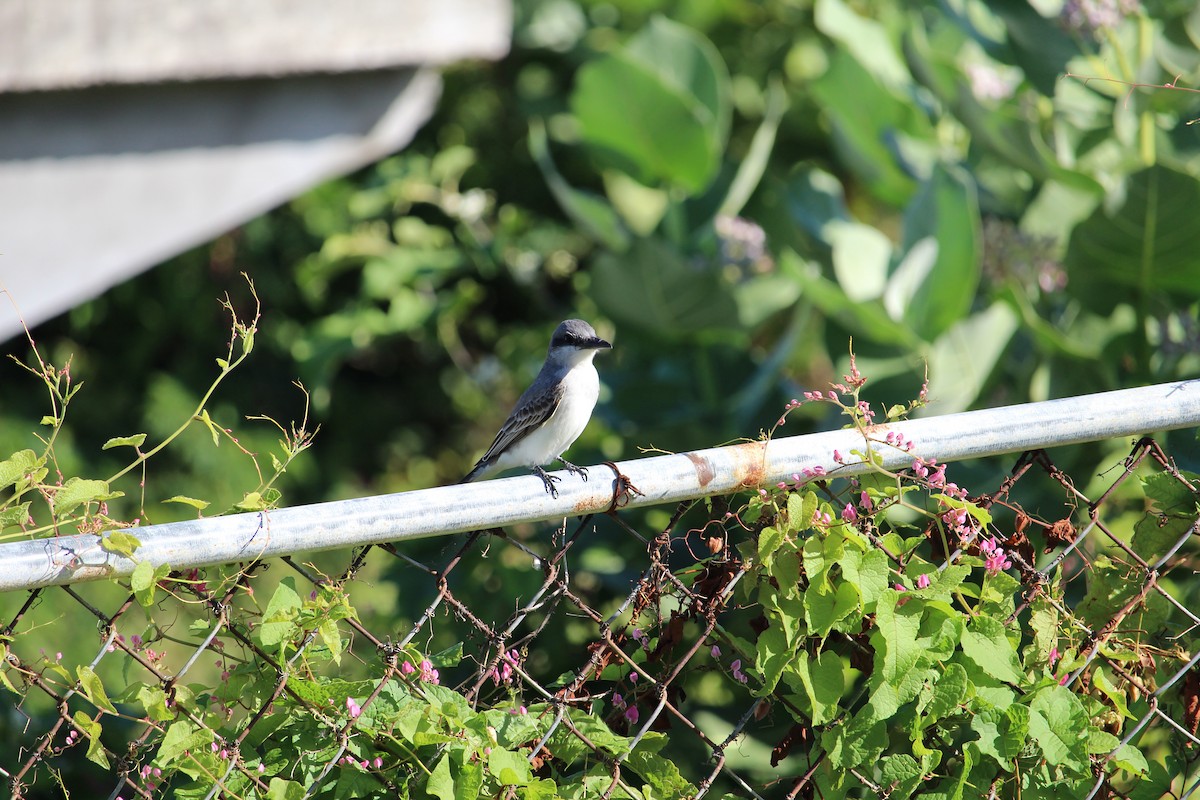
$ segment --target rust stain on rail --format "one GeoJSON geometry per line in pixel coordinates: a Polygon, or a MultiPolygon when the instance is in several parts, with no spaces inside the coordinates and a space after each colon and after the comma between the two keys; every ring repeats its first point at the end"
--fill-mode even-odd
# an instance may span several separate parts
{"type": "MultiPolygon", "coordinates": [[[[737,487],[757,487],[763,483],[765,471],[766,442],[749,442],[728,447],[722,449],[723,454],[727,454],[731,461],[732,476],[737,487]]],[[[706,456],[693,452],[683,454],[693,463],[700,488],[705,489],[712,483],[717,473],[711,460],[706,456]]]]}

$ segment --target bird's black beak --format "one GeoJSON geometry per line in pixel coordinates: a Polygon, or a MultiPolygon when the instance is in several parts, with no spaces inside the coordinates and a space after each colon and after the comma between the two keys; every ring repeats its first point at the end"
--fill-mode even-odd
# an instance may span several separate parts
{"type": "Polygon", "coordinates": [[[598,337],[590,339],[587,343],[587,347],[594,349],[612,349],[612,343],[598,337]]]}

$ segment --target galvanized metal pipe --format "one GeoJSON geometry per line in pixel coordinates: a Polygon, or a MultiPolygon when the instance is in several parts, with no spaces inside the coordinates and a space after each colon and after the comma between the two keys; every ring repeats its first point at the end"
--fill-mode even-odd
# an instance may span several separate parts
{"type": "MultiPolygon", "coordinates": [[[[130,575],[140,560],[182,569],[382,542],[397,542],[605,511],[611,505],[614,482],[613,470],[603,465],[590,467],[588,482],[562,472],[558,499],[549,496],[536,476],[524,476],[275,510],[155,525],[131,530],[142,543],[132,559],[102,549],[98,535],[79,535],[0,544],[0,592],[130,575]]],[[[948,462],[1200,425],[1200,379],[907,421],[873,428],[872,437],[882,440],[890,430],[915,443],[914,453],[948,462]]],[[[840,430],[622,462],[617,467],[644,494],[632,497],[625,507],[651,506],[771,485],[816,466],[845,476],[864,471],[864,465],[838,465],[832,453],[864,448],[863,436],[855,430],[840,430]]],[[[912,455],[899,449],[876,446],[883,464],[892,469],[911,463],[912,455]]]]}

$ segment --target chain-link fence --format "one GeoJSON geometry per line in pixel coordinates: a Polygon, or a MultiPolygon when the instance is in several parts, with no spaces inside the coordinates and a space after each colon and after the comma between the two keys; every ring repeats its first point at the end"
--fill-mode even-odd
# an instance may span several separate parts
{"type": "MultiPolygon", "coordinates": [[[[0,766],[15,796],[162,797],[737,797],[1021,796],[1186,797],[1200,783],[1200,684],[1197,485],[1150,439],[1142,439],[1124,461],[1072,480],[1044,450],[1023,453],[1001,483],[960,491],[939,463],[916,456],[908,468],[845,479],[819,469],[767,490],[682,503],[671,512],[622,510],[621,499],[639,487],[618,486],[610,513],[565,521],[557,530],[522,525],[407,546],[382,545],[198,570],[140,572],[125,580],[39,588],[1,596],[5,751],[0,766]]],[[[908,448],[890,433],[867,447],[908,448]]]]}

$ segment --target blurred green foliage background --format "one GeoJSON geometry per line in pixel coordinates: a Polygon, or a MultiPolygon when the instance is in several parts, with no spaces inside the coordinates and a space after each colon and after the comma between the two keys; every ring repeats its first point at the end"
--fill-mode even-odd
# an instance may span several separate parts
{"type": "MultiPolygon", "coordinates": [[[[313,394],[313,417],[323,425],[316,458],[299,465],[286,483],[291,504],[454,481],[471,464],[541,361],[550,329],[568,315],[589,318],[618,345],[600,364],[606,390],[596,421],[574,452],[578,459],[632,457],[643,447],[683,450],[759,434],[789,398],[840,374],[851,338],[880,401],[899,402],[915,393],[928,361],[933,413],[1097,391],[1197,373],[1200,230],[1190,223],[1200,202],[1200,94],[1160,86],[1200,75],[1200,13],[1185,3],[1024,3],[654,2],[547,2],[518,2],[512,54],[500,62],[451,69],[439,112],[406,151],[348,178],[334,181],[35,330],[48,356],[88,382],[59,453],[69,471],[106,472],[99,443],[124,432],[169,430],[210,379],[225,335],[220,296],[249,305],[242,270],[253,278],[267,313],[253,362],[219,396],[227,426],[243,414],[299,415],[302,399],[290,383],[299,378],[313,394]],[[1066,74],[1156,84],[1146,89],[1066,74]]],[[[157,466],[154,492],[176,493],[178,480],[228,506],[226,458],[196,439],[157,466]]],[[[27,432],[46,410],[35,387],[10,363],[0,410],[0,445],[7,452],[32,444],[27,432]]],[[[6,350],[27,361],[28,344],[12,339],[6,350]]]]}
{"type": "MultiPolygon", "coordinates": [[[[147,431],[152,442],[175,429],[210,383],[229,332],[220,297],[251,310],[248,273],[265,309],[256,352],[219,392],[212,414],[256,453],[273,448],[278,431],[245,415],[300,418],[307,386],[320,435],[280,484],[287,506],[455,482],[476,459],[540,364],[551,330],[564,317],[585,317],[616,347],[597,361],[604,389],[593,423],[569,455],[578,464],[637,457],[642,447],[681,451],[757,436],[776,421],[788,399],[841,377],[852,340],[872,400],[891,405],[915,398],[928,369],[932,414],[1193,377],[1200,372],[1200,181],[1200,94],[1183,87],[1200,85],[1200,12],[1189,2],[954,0],[943,3],[814,1],[524,0],[516,4],[512,53],[500,62],[450,68],[438,112],[405,151],[357,174],[335,180],[34,330],[42,354],[86,382],[56,448],[63,475],[106,476],[125,462],[100,446],[110,437],[147,431]]],[[[160,501],[181,493],[227,508],[257,481],[244,456],[196,429],[151,463],[144,488],[113,504],[112,516],[162,523],[189,511],[160,501]]],[[[46,401],[35,379],[7,360],[0,368],[0,453],[33,446],[46,401]]],[[[1121,446],[1078,448],[1055,459],[1080,482],[1121,446]]],[[[398,628],[429,600],[395,596],[380,583],[376,614],[398,628]]],[[[842,424],[817,405],[791,415],[784,435],[842,424]]],[[[480,589],[520,586],[522,565],[493,564],[480,589]]],[[[622,561],[594,556],[596,572],[620,590],[622,561]]],[[[1184,466],[1197,464],[1190,433],[1167,446],[1184,466]]],[[[28,342],[7,341],[6,352],[28,363],[28,342]]],[[[982,477],[1006,466],[972,465],[966,473],[982,477]]],[[[666,518],[660,510],[645,518],[649,530],[666,518]]]]}

